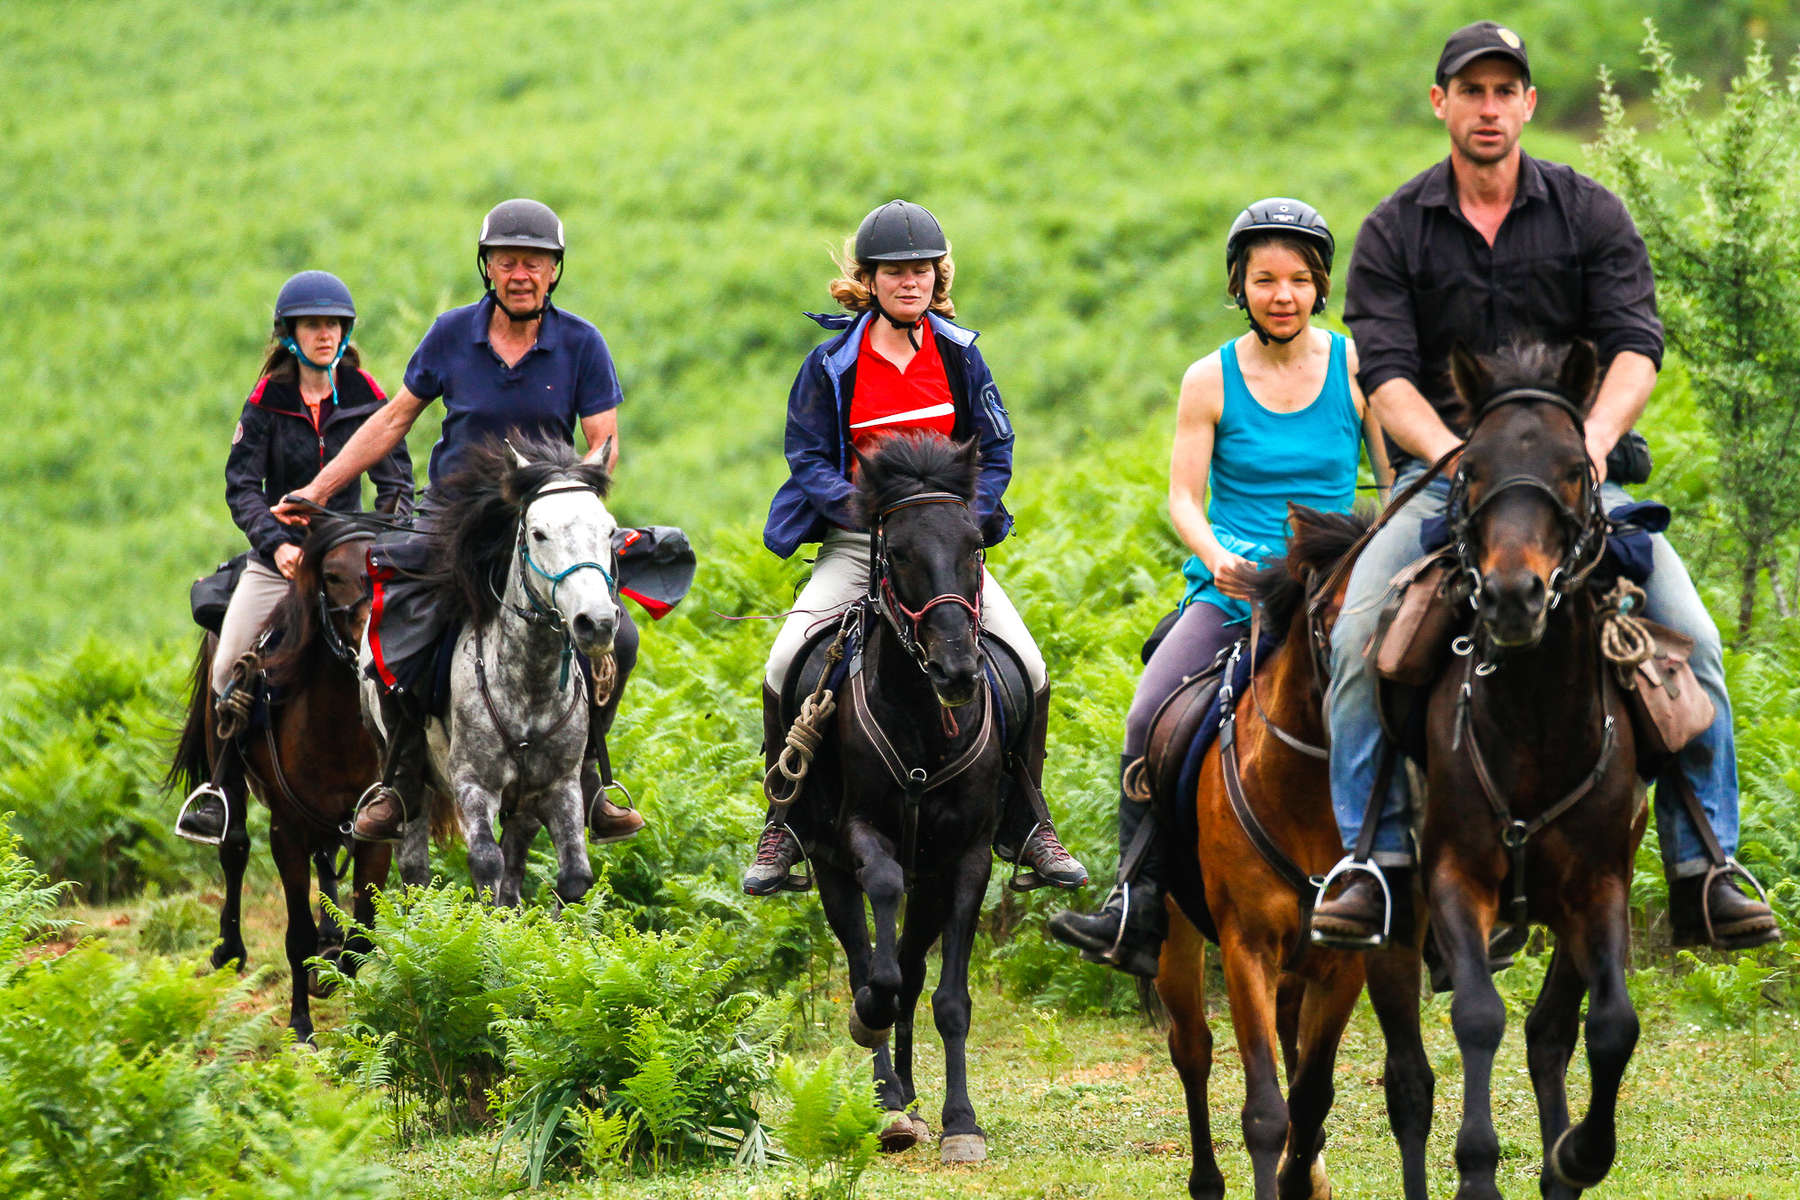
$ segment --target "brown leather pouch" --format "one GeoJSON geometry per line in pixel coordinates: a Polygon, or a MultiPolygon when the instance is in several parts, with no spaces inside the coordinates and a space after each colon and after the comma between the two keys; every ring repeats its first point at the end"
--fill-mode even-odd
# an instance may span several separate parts
{"type": "Polygon", "coordinates": [[[1642,620],[1655,646],[1651,655],[1623,680],[1637,740],[1639,761],[1655,763],[1678,752],[1712,724],[1716,713],[1715,705],[1699,685],[1689,663],[1694,643],[1689,637],[1652,621],[1642,620]]]}
{"type": "Polygon", "coordinates": [[[1384,679],[1411,686],[1423,686],[1436,680],[1455,632],[1456,615],[1450,587],[1456,576],[1454,557],[1446,550],[1418,559],[1396,575],[1367,652],[1375,671],[1384,679]]]}

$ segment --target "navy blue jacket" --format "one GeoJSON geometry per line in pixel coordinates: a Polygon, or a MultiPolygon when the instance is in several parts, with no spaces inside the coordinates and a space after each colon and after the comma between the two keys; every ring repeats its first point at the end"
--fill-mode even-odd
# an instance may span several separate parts
{"type": "MultiPolygon", "coordinates": [[[[790,392],[784,447],[791,475],[773,497],[764,533],[764,544],[779,557],[788,558],[801,544],[820,541],[831,526],[857,527],[847,504],[856,489],[848,477],[848,414],[863,331],[872,314],[806,314],[825,328],[840,332],[808,353],[790,392]]],[[[931,312],[928,317],[956,408],[955,437],[978,439],[979,473],[973,510],[987,546],[1004,540],[1013,523],[1001,500],[1011,477],[1013,430],[993,377],[974,343],[978,334],[931,312]]]]}
{"type": "MultiPolygon", "coordinates": [[[[338,403],[321,405],[320,427],[315,430],[295,383],[261,379],[247,400],[232,440],[226,466],[226,496],[234,520],[247,536],[258,560],[273,570],[275,550],[284,544],[301,544],[306,529],[280,523],[269,510],[286,493],[304,487],[386,400],[374,380],[363,371],[340,365],[337,369],[338,403]]],[[[402,516],[411,510],[413,490],[412,466],[404,440],[367,472],[377,491],[376,509],[402,516]]],[[[351,512],[361,510],[360,477],[326,501],[332,510],[351,512]]]]}

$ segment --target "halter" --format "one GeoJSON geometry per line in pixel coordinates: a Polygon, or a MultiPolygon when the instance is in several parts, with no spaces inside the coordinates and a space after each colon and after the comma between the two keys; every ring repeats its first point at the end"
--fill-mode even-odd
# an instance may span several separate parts
{"type": "Polygon", "coordinates": [[[560,612],[555,606],[557,590],[562,582],[579,570],[588,569],[598,570],[607,583],[609,593],[617,602],[618,588],[615,576],[606,566],[594,561],[577,562],[557,574],[548,571],[533,560],[528,549],[526,516],[531,505],[548,495],[585,492],[598,496],[597,489],[589,485],[569,482],[556,486],[546,486],[530,494],[520,505],[516,541],[518,558],[524,569],[519,572],[520,585],[527,602],[527,606],[506,605],[529,624],[547,626],[562,635],[564,641],[560,667],[559,688],[566,687],[573,653],[573,642],[560,612]],[[529,581],[533,573],[551,582],[550,596],[547,602],[534,590],[529,581]]]}
{"type": "MultiPolygon", "coordinates": [[[[1469,578],[1471,606],[1480,614],[1483,576],[1470,545],[1473,524],[1478,514],[1504,492],[1523,487],[1542,493],[1569,534],[1567,549],[1548,579],[1549,607],[1554,610],[1565,596],[1583,586],[1604,555],[1608,520],[1603,508],[1593,467],[1589,462],[1583,481],[1581,498],[1572,509],[1549,483],[1538,476],[1520,473],[1505,477],[1472,506],[1466,506],[1468,486],[1466,471],[1460,464],[1452,481],[1448,510],[1458,569],[1469,578]]],[[[1575,405],[1559,393],[1529,386],[1504,390],[1487,400],[1475,427],[1500,408],[1514,404],[1539,403],[1556,407],[1569,417],[1578,433],[1584,431],[1585,419],[1575,405]]]]}
{"type": "MultiPolygon", "coordinates": [[[[918,626],[933,608],[946,604],[958,605],[970,613],[978,636],[982,625],[979,583],[973,602],[960,594],[944,593],[934,596],[916,610],[906,607],[894,590],[887,552],[885,525],[890,516],[902,510],[928,504],[953,503],[968,509],[968,500],[952,492],[933,491],[918,493],[898,500],[879,511],[874,524],[869,597],[893,630],[903,649],[924,672],[927,666],[926,654],[918,639],[918,626]]],[[[985,553],[978,556],[978,564],[985,561],[985,553]]]]}

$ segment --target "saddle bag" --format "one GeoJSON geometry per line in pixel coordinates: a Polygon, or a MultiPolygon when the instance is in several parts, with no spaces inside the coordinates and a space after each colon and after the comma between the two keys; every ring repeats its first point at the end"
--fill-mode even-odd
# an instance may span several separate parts
{"type": "Polygon", "coordinates": [[[1146,743],[1143,784],[1160,811],[1172,808],[1179,793],[1179,781],[1187,753],[1218,693],[1231,647],[1227,646],[1204,670],[1184,680],[1159,706],[1153,715],[1146,743]]]}
{"type": "Polygon", "coordinates": [[[1683,749],[1714,722],[1716,707],[1698,683],[1689,662],[1694,646],[1692,639],[1670,628],[1639,618],[1653,640],[1652,655],[1627,673],[1621,668],[1621,682],[1633,722],[1640,764],[1654,766],[1683,749]]]}
{"type": "Polygon", "coordinates": [[[223,563],[212,573],[197,580],[190,586],[190,608],[193,619],[197,625],[216,634],[220,632],[223,620],[232,595],[244,571],[249,555],[246,551],[223,563]]]}
{"type": "Polygon", "coordinates": [[[1416,560],[1393,578],[1389,597],[1381,613],[1366,653],[1380,678],[1414,687],[1431,684],[1438,677],[1456,629],[1455,597],[1452,590],[1457,577],[1454,556],[1446,549],[1416,560]]]}

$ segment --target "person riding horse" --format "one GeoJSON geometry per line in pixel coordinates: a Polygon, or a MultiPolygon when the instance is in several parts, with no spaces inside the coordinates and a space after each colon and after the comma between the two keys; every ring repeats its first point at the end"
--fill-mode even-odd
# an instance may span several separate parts
{"type": "MultiPolygon", "coordinates": [[[[993,377],[974,343],[976,334],[955,324],[950,294],[954,268],[948,241],[935,217],[920,205],[897,199],[870,211],[844,249],[830,293],[848,314],[808,315],[835,335],[809,353],[790,392],[785,439],[790,475],[772,500],[763,540],[772,553],[787,559],[802,543],[821,543],[814,568],[770,650],[763,687],[764,751],[772,771],[789,732],[779,705],[783,681],[811,632],[830,623],[869,589],[871,535],[852,514],[854,452],[893,432],[927,430],[978,443],[980,469],[974,511],[987,547],[1002,541],[1013,523],[1001,500],[1011,476],[1013,430],[993,377]]],[[[994,846],[999,856],[1027,868],[1015,886],[1080,887],[1088,873],[1061,845],[1039,796],[1047,733],[1049,686],[1043,659],[1024,623],[992,574],[984,570],[980,602],[982,627],[1019,656],[1035,696],[1022,767],[1030,779],[1011,785],[994,846]]],[[[807,885],[791,871],[816,830],[803,795],[791,809],[773,805],[742,885],[747,894],[760,895],[807,885]]]]}
{"type": "MultiPolygon", "coordinates": [[[[429,536],[436,493],[486,435],[521,433],[571,444],[577,422],[589,448],[585,459],[610,467],[617,459],[617,409],[623,396],[606,342],[592,324],[555,306],[549,298],[562,278],[564,231],[559,217],[541,202],[521,198],[501,202],[486,215],[477,239],[477,264],[485,295],[477,302],[439,315],[406,367],[405,385],[321,471],[317,480],[274,509],[281,520],[303,521],[306,507],[401,443],[428,403],[443,398],[444,422],[429,462],[430,484],[415,532],[384,540],[374,554],[398,557],[429,536]]],[[[434,650],[443,631],[430,607],[430,585],[404,574],[378,580],[379,601],[369,634],[383,689],[381,715],[388,740],[380,784],[357,812],[352,831],[361,840],[398,841],[404,821],[419,811],[426,757],[424,724],[434,650]]],[[[636,659],[639,635],[629,617],[621,613],[614,644],[616,676],[605,710],[594,713],[582,776],[594,839],[603,843],[633,836],[645,822],[635,810],[616,807],[605,798],[599,761],[611,716],[636,659]]]]}
{"type": "MultiPolygon", "coordinates": [[[[270,506],[282,496],[315,481],[323,454],[339,451],[387,399],[374,379],[360,367],[360,354],[350,339],[357,315],[351,292],[338,277],[319,269],[296,273],[281,286],[274,307],[274,325],[258,381],[247,399],[232,436],[225,469],[227,499],[234,520],[253,547],[226,610],[212,661],[210,683],[215,705],[231,685],[234,665],[249,650],[283,597],[299,560],[303,533],[278,521],[270,506]]],[[[244,767],[236,738],[226,738],[210,777],[186,798],[174,825],[177,835],[206,844],[218,844],[228,827],[228,797],[244,798],[244,767]]],[[[411,461],[403,442],[363,464],[376,488],[376,510],[396,517],[410,512],[413,489],[411,461]]],[[[319,491],[319,503],[333,511],[361,510],[360,470],[319,491]]]]}
{"type": "Polygon", "coordinates": [[[1355,495],[1359,442],[1366,442],[1378,482],[1388,482],[1381,435],[1353,378],[1358,364],[1355,346],[1346,337],[1311,326],[1329,296],[1335,241],[1324,218],[1302,201],[1276,197],[1255,201],[1232,222],[1226,245],[1227,290],[1247,317],[1251,329],[1188,368],[1181,385],[1169,487],[1171,520],[1191,553],[1182,570],[1187,586],[1176,619],[1149,658],[1127,715],[1120,766],[1118,883],[1095,914],[1056,913],[1048,924],[1052,935],[1097,960],[1143,977],[1154,977],[1167,924],[1163,902],[1165,859],[1147,795],[1135,795],[1125,784],[1128,769],[1146,753],[1152,717],[1183,681],[1205,669],[1226,645],[1243,635],[1250,614],[1249,573],[1285,552],[1290,501],[1328,512],[1348,512],[1355,495]]]}
{"type": "MultiPolygon", "coordinates": [[[[1484,20],[1454,31],[1441,53],[1429,99],[1451,142],[1449,158],[1404,184],[1364,221],[1350,266],[1345,317],[1363,350],[1359,381],[1400,453],[1398,487],[1408,484],[1459,446],[1469,418],[1450,381],[1449,362],[1457,344],[1485,354],[1527,335],[1558,343],[1586,339],[1596,344],[1604,374],[1583,435],[1607,512],[1631,501],[1620,485],[1648,478],[1648,455],[1632,430],[1654,385],[1664,347],[1647,250],[1622,202],[1602,185],[1564,165],[1529,158],[1518,143],[1537,101],[1524,44],[1513,30],[1484,20]]],[[[1373,946],[1383,941],[1385,892],[1404,895],[1412,865],[1404,776],[1394,773],[1385,794],[1377,795],[1384,739],[1376,704],[1376,678],[1364,655],[1392,576],[1421,555],[1420,526],[1445,511],[1450,485],[1447,472],[1390,517],[1357,560],[1331,641],[1331,683],[1328,695],[1333,803],[1347,856],[1340,868],[1345,886],[1315,909],[1314,938],[1339,946],[1373,946]],[[1370,808],[1377,818],[1367,859],[1354,853],[1370,808]]],[[[1715,720],[1659,777],[1655,807],[1676,942],[1738,948],[1777,940],[1779,933],[1768,905],[1739,892],[1714,858],[1735,864],[1739,797],[1731,714],[1718,631],[1673,546],[1658,533],[1643,615],[1695,639],[1692,670],[1714,706],[1715,720]],[[1675,799],[1689,791],[1712,829],[1708,837],[1675,799]]]]}

